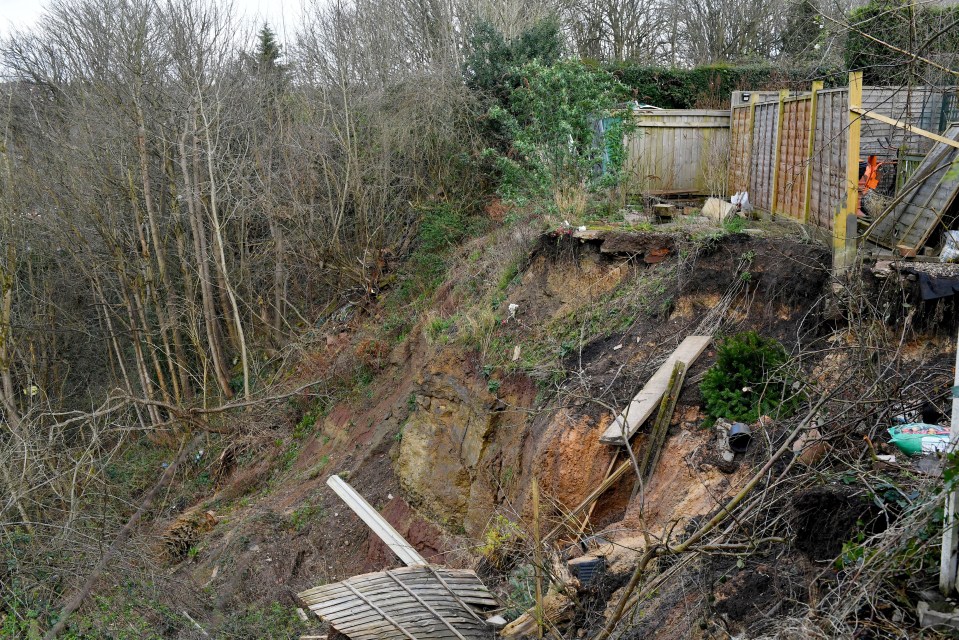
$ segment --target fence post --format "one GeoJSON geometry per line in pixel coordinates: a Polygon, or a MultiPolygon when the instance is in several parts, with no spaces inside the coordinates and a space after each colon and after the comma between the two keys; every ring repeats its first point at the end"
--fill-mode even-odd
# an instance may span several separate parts
{"type": "Polygon", "coordinates": [[[824,88],[824,81],[814,81],[811,86],[811,96],[809,114],[809,127],[807,147],[807,155],[805,173],[805,182],[803,212],[803,223],[808,225],[810,217],[813,173],[812,169],[813,157],[815,153],[815,145],[817,118],[818,92],[824,88]]]}
{"type": "Polygon", "coordinates": [[[857,239],[856,216],[858,205],[858,195],[861,116],[852,109],[861,109],[862,99],[862,72],[850,72],[849,77],[848,100],[849,111],[847,113],[848,127],[846,165],[847,170],[845,198],[833,221],[833,266],[835,271],[842,271],[850,267],[854,259],[857,239]]]}

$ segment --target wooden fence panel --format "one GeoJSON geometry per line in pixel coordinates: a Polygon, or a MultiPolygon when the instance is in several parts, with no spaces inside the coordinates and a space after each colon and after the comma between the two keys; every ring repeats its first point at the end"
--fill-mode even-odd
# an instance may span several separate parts
{"type": "Polygon", "coordinates": [[[775,160],[779,102],[771,102],[755,104],[749,193],[751,202],[758,208],[768,211],[772,210],[772,188],[775,160]]]}
{"type": "MultiPolygon", "coordinates": [[[[862,108],[936,133],[940,132],[939,121],[943,98],[943,92],[932,87],[895,88],[891,87],[864,87],[862,108]]],[[[861,152],[863,156],[875,155],[881,159],[896,160],[899,150],[908,155],[925,155],[933,146],[935,142],[925,137],[909,133],[902,129],[868,118],[863,118],[861,125],[861,152]]]]}
{"type": "Polygon", "coordinates": [[[808,141],[810,130],[810,111],[812,107],[811,95],[795,98],[788,98],[783,104],[782,130],[779,139],[779,159],[776,186],[777,193],[776,212],[800,221],[804,220],[808,141]]]}
{"type": "Polygon", "coordinates": [[[728,166],[729,170],[728,189],[729,194],[749,190],[749,171],[751,160],[751,149],[752,135],[750,117],[751,109],[749,105],[735,107],[731,110],[729,157],[728,166]]]}
{"type": "Polygon", "coordinates": [[[824,229],[832,229],[834,219],[845,201],[847,172],[846,163],[846,152],[849,118],[847,89],[832,89],[818,92],[818,103],[816,117],[816,127],[813,156],[810,160],[812,168],[812,183],[809,222],[824,229]]]}
{"type": "Polygon", "coordinates": [[[730,111],[718,110],[660,110],[636,112],[634,116],[635,130],[626,138],[628,189],[633,193],[662,195],[669,194],[689,194],[718,195],[725,192],[727,172],[726,163],[730,137],[730,111]]]}

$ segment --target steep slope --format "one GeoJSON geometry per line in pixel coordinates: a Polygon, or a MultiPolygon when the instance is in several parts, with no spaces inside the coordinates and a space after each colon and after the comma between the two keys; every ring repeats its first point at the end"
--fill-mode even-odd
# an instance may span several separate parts
{"type": "MultiPolygon", "coordinates": [[[[286,406],[287,419],[300,423],[294,438],[278,443],[273,462],[242,462],[221,477],[217,491],[187,512],[213,511],[219,522],[190,542],[191,552],[174,563],[171,575],[192,585],[204,611],[197,613],[214,626],[250,604],[294,606],[293,594],[306,587],[397,564],[395,559],[323,484],[330,473],[342,473],[425,557],[454,566],[471,566],[489,550],[489,533],[497,515],[522,524],[528,516],[530,481],[537,478],[550,504],[546,517],[551,519],[580,501],[601,482],[616,450],[599,442],[600,433],[684,335],[705,329],[726,333],[754,327],[789,344],[812,330],[827,276],[825,251],[790,238],[697,232],[605,233],[583,241],[561,233],[516,243],[531,248],[514,265],[494,265],[486,283],[458,270],[435,294],[431,310],[404,339],[383,341],[384,310],[374,308],[341,323],[327,323],[320,353],[307,358],[300,374],[341,376],[362,361],[363,372],[345,399],[327,406],[307,396],[286,406]]],[[[710,513],[743,474],[726,475],[713,464],[710,432],[697,428],[702,419],[696,381],[713,359],[709,351],[691,370],[662,460],[643,496],[643,512],[630,496],[633,480],[627,477],[600,499],[589,525],[624,537],[641,526],[652,531],[710,513]]],[[[485,238],[463,248],[464,257],[490,246],[485,238]]]]}

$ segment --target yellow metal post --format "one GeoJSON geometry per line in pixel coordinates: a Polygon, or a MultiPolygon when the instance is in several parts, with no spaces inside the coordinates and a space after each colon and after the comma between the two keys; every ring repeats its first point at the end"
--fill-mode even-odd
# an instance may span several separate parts
{"type": "Polygon", "coordinates": [[[847,153],[846,161],[847,171],[845,197],[839,208],[833,222],[833,262],[834,270],[841,271],[850,267],[855,257],[857,231],[856,226],[856,211],[858,207],[858,196],[861,116],[854,111],[862,107],[862,72],[850,72],[849,77],[848,102],[849,106],[848,116],[847,153]]]}
{"type": "Polygon", "coordinates": [[[818,96],[818,92],[824,89],[824,83],[821,81],[814,81],[811,86],[811,93],[809,115],[809,126],[805,175],[805,187],[803,213],[803,224],[809,224],[811,205],[812,183],[813,174],[812,169],[813,157],[815,153],[815,145],[817,117],[818,96]]]}
{"type": "Polygon", "coordinates": [[[779,92],[778,113],[772,181],[771,209],[770,214],[773,220],[775,219],[779,206],[779,194],[778,194],[780,175],[781,147],[783,136],[782,132],[784,121],[785,101],[789,96],[789,90],[784,89],[779,92]]]}

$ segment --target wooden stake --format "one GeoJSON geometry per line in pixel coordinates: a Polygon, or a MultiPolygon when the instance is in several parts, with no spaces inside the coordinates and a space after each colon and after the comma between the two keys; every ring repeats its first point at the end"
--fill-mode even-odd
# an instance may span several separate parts
{"type": "Polygon", "coordinates": [[[780,204],[779,199],[780,164],[782,156],[781,146],[783,141],[783,137],[782,133],[784,121],[785,109],[785,101],[789,96],[789,91],[785,89],[779,92],[776,135],[774,153],[774,159],[772,181],[771,208],[770,213],[772,219],[775,219],[780,204]]]}
{"type": "Polygon", "coordinates": [[[683,361],[677,361],[674,365],[670,378],[668,389],[662,400],[659,412],[655,420],[640,467],[640,474],[643,479],[648,479],[652,474],[659,457],[661,449],[664,444],[674,410],[685,379],[686,365],[683,361]]]}

